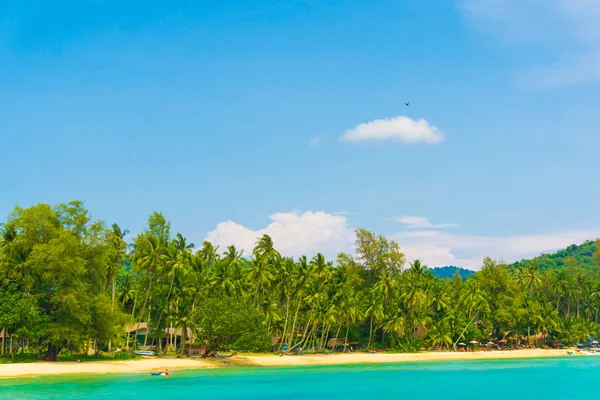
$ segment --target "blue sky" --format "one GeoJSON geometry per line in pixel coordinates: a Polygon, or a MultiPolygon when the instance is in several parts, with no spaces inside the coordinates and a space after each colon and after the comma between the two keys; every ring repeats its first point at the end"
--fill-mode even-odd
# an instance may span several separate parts
{"type": "Polygon", "coordinates": [[[139,233],[152,209],[163,211],[176,229],[198,244],[207,237],[222,246],[233,242],[248,251],[258,234],[269,233],[285,254],[351,251],[352,228],[364,227],[398,240],[410,258],[420,257],[430,265],[458,264],[475,269],[484,255],[513,260],[600,236],[598,172],[600,168],[600,27],[600,2],[585,0],[497,0],[259,1],[28,1],[12,2],[0,0],[0,164],[3,179],[0,212],[4,216],[15,206],[83,199],[94,216],[139,233]]]}

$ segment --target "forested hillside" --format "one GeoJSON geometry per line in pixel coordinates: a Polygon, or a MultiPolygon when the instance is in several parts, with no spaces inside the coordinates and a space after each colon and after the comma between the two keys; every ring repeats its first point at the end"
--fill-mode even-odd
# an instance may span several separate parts
{"type": "Polygon", "coordinates": [[[458,267],[454,266],[446,266],[442,267],[437,267],[431,268],[431,272],[436,276],[442,278],[451,278],[455,276],[458,270],[459,275],[464,279],[474,274],[475,272],[471,270],[458,267]]]}
{"type": "Polygon", "coordinates": [[[519,261],[509,265],[510,269],[514,270],[522,267],[526,268],[531,265],[536,265],[540,271],[554,270],[564,268],[574,267],[588,269],[588,270],[597,269],[600,265],[600,239],[593,241],[587,241],[580,245],[572,245],[564,249],[554,253],[541,255],[532,259],[519,261]]]}

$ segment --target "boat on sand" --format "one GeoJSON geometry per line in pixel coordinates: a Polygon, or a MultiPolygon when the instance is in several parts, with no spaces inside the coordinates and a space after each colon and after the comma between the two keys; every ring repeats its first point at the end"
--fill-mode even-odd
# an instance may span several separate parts
{"type": "Polygon", "coordinates": [[[138,350],[133,352],[135,353],[133,354],[140,356],[155,356],[156,354],[154,351],[138,350]]]}

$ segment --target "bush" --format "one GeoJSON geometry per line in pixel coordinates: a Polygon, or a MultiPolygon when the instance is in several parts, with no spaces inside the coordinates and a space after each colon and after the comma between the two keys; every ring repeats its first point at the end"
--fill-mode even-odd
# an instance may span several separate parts
{"type": "Polygon", "coordinates": [[[115,352],[114,354],[114,358],[118,360],[127,360],[135,358],[135,355],[132,353],[124,351],[119,351],[121,352],[115,352]]]}
{"type": "Polygon", "coordinates": [[[211,356],[215,351],[231,350],[258,352],[269,351],[271,340],[268,334],[264,316],[256,310],[254,306],[245,299],[225,297],[221,299],[209,298],[196,310],[195,317],[199,331],[197,340],[206,346],[205,356],[211,356]]]}

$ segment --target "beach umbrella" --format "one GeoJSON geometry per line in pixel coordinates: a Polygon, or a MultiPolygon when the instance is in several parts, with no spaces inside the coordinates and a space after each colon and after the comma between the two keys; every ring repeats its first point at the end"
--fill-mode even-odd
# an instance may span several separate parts
{"type": "Polygon", "coordinates": [[[462,343],[458,343],[459,346],[466,346],[466,344],[461,342],[462,343]]]}
{"type": "Polygon", "coordinates": [[[473,340],[468,343],[472,344],[479,344],[479,342],[475,340],[473,340]]]}
{"type": "Polygon", "coordinates": [[[487,346],[491,346],[496,344],[493,342],[489,342],[488,341],[487,346]]]}
{"type": "Polygon", "coordinates": [[[598,344],[598,341],[595,340],[590,343],[594,344],[598,344]]]}

